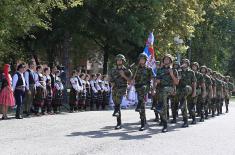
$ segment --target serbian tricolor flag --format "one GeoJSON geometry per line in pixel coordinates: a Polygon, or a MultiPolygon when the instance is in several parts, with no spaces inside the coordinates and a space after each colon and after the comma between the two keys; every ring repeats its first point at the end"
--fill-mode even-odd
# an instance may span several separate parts
{"type": "Polygon", "coordinates": [[[154,36],[152,31],[149,35],[149,36],[147,40],[146,45],[144,49],[143,53],[147,55],[147,59],[146,64],[148,67],[152,68],[152,70],[155,77],[156,75],[157,69],[156,69],[155,54],[153,45],[154,43],[154,36]]]}

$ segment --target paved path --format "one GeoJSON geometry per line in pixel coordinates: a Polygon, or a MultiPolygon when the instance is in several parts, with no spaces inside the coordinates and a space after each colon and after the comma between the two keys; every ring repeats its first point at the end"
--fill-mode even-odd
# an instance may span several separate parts
{"type": "Polygon", "coordinates": [[[152,111],[148,110],[147,109],[148,129],[142,132],[138,132],[139,124],[139,115],[133,110],[127,110],[123,111],[123,129],[118,131],[113,129],[113,128],[116,123],[115,118],[111,117],[112,111],[107,111],[75,113],[64,113],[60,115],[56,115],[30,118],[19,120],[12,119],[5,121],[0,121],[0,155],[66,155],[105,154],[109,155],[122,154],[130,154],[140,155],[147,154],[164,155],[164,154],[175,155],[235,155],[235,101],[230,106],[230,112],[214,118],[211,118],[203,123],[199,123],[188,128],[180,128],[181,122],[175,125],[170,125],[168,133],[161,133],[161,127],[152,121],[154,115],[152,111]]]}

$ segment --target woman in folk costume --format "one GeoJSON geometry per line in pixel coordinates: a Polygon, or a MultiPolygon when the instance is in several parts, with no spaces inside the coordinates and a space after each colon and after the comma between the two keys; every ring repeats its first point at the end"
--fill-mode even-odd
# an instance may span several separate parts
{"type": "Polygon", "coordinates": [[[98,110],[101,108],[99,107],[103,105],[103,93],[102,84],[103,86],[102,76],[99,72],[97,75],[96,84],[97,85],[95,85],[98,92],[96,108],[98,110]]]}
{"type": "Polygon", "coordinates": [[[81,72],[80,77],[82,85],[82,90],[80,100],[79,102],[81,107],[80,106],[81,110],[86,110],[86,103],[85,105],[86,97],[86,81],[85,80],[86,74],[82,73],[81,72]]]}
{"type": "Polygon", "coordinates": [[[46,99],[46,83],[44,79],[44,77],[42,73],[43,71],[43,67],[40,65],[36,67],[35,79],[36,85],[36,92],[34,102],[34,106],[35,114],[38,115],[39,115],[39,109],[43,107],[45,99],[46,99]]]}
{"type": "Polygon", "coordinates": [[[78,84],[77,72],[78,71],[74,70],[72,72],[72,77],[70,78],[70,82],[71,86],[69,98],[70,112],[73,112],[77,110],[76,108],[78,105],[78,101],[79,97],[78,95],[81,90],[78,84]]]}
{"type": "Polygon", "coordinates": [[[108,79],[108,75],[104,75],[103,79],[103,83],[102,88],[103,86],[102,90],[103,88],[103,100],[102,109],[105,110],[105,106],[108,105],[109,105],[110,95],[110,85],[108,79]]]}
{"type": "Polygon", "coordinates": [[[13,95],[12,80],[10,73],[9,75],[10,70],[10,66],[9,64],[5,64],[4,66],[4,70],[3,71],[4,75],[3,75],[4,77],[2,83],[2,85],[0,93],[0,104],[2,107],[2,115],[3,113],[2,119],[7,119],[8,107],[13,107],[15,104],[14,93],[13,95]]]}
{"type": "Polygon", "coordinates": [[[90,107],[91,105],[91,110],[93,110],[94,106],[95,104],[96,106],[97,100],[98,90],[96,88],[96,76],[97,75],[93,74],[92,73],[90,82],[91,88],[91,100],[90,107]]]}
{"type": "Polygon", "coordinates": [[[64,87],[62,82],[59,76],[60,75],[60,71],[56,71],[56,75],[55,86],[53,96],[54,94],[54,100],[53,105],[54,103],[53,107],[54,113],[57,113],[61,111],[61,109],[63,98],[63,93],[64,87]]]}
{"type": "Polygon", "coordinates": [[[50,68],[46,67],[45,69],[44,67],[44,80],[46,84],[46,96],[42,110],[42,114],[44,115],[46,111],[49,114],[51,114],[52,107],[51,103],[52,105],[52,97],[53,95],[51,83],[50,68]]]}
{"type": "Polygon", "coordinates": [[[86,98],[85,105],[86,107],[90,107],[91,97],[91,91],[90,80],[89,82],[90,78],[90,75],[88,74],[86,74],[85,81],[86,94],[86,98]]]}

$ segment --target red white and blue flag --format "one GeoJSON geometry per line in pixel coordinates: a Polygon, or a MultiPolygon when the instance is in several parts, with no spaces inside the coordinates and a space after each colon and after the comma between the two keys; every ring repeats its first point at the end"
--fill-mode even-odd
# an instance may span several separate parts
{"type": "Polygon", "coordinates": [[[144,49],[143,53],[147,55],[147,59],[146,64],[148,67],[152,69],[154,76],[156,76],[157,71],[156,67],[155,54],[153,45],[154,43],[154,36],[152,31],[149,35],[149,36],[147,40],[146,45],[144,49]]]}

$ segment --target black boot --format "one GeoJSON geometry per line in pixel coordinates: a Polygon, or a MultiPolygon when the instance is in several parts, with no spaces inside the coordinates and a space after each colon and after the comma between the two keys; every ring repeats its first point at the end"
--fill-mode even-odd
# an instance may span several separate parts
{"type": "Polygon", "coordinates": [[[141,119],[141,126],[139,130],[140,131],[144,131],[145,129],[146,120],[145,119],[141,119]]]}
{"type": "Polygon", "coordinates": [[[164,133],[168,131],[167,126],[167,121],[164,121],[163,123],[163,127],[162,132],[164,133]]]}
{"type": "Polygon", "coordinates": [[[204,122],[204,114],[202,113],[201,115],[200,122],[204,122]]]}
{"type": "Polygon", "coordinates": [[[206,110],[205,113],[205,119],[208,119],[208,110],[206,110]]]}
{"type": "Polygon", "coordinates": [[[115,128],[115,130],[118,130],[122,128],[121,125],[121,117],[117,117],[117,124],[115,128]]]}
{"type": "Polygon", "coordinates": [[[163,120],[160,116],[160,121],[159,126],[162,126],[163,124],[163,120]]]}
{"type": "Polygon", "coordinates": [[[194,124],[192,125],[196,124],[196,118],[194,114],[192,117],[192,123],[190,124],[194,124]]]}
{"type": "Polygon", "coordinates": [[[173,123],[177,123],[176,117],[173,117],[172,121],[170,122],[173,123]]]}
{"type": "Polygon", "coordinates": [[[188,123],[188,119],[186,118],[184,118],[183,122],[184,120],[184,125],[183,123],[182,128],[185,128],[189,126],[188,123]]]}

